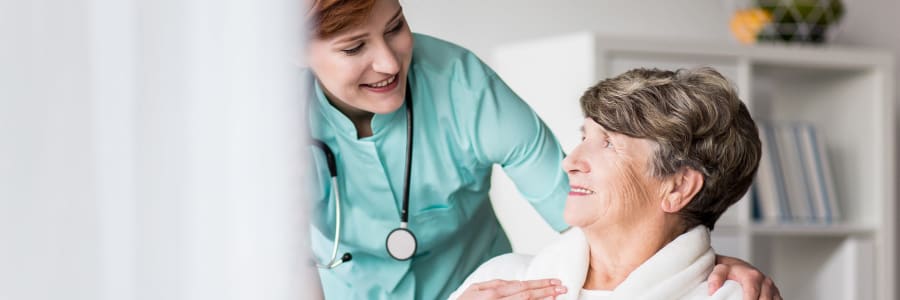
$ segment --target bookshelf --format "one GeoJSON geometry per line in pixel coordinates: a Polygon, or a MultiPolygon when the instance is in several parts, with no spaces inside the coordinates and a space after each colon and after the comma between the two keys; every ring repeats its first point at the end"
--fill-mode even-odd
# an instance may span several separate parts
{"type": "MultiPolygon", "coordinates": [[[[750,194],[746,196],[720,219],[713,234],[713,243],[718,253],[739,257],[751,262],[775,280],[785,299],[895,299],[894,214],[895,142],[893,92],[893,58],[886,52],[846,48],[775,45],[750,47],[725,44],[626,39],[598,36],[592,33],[571,34],[504,45],[494,50],[490,62],[503,79],[533,107],[556,135],[567,152],[577,146],[582,118],[577,101],[585,89],[598,81],[636,67],[654,67],[668,69],[699,66],[713,66],[737,85],[740,95],[758,122],[801,122],[812,124],[825,142],[840,218],[820,224],[791,221],[763,222],[754,217],[750,194]]],[[[557,235],[544,226],[535,212],[522,200],[502,172],[495,172],[492,194],[495,208],[517,252],[533,253],[557,235]]]]}

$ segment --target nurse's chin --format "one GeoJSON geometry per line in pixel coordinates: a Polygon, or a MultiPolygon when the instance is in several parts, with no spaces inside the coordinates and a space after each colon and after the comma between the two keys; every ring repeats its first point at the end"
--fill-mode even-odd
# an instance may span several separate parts
{"type": "Polygon", "coordinates": [[[392,95],[386,97],[383,95],[374,95],[373,97],[369,97],[366,101],[366,110],[373,113],[378,114],[387,114],[392,113],[402,108],[404,103],[404,99],[402,96],[392,95]]]}
{"type": "Polygon", "coordinates": [[[403,104],[402,98],[401,100],[394,103],[379,103],[382,105],[377,105],[370,107],[369,112],[376,114],[389,114],[395,112],[401,108],[403,104]]]}

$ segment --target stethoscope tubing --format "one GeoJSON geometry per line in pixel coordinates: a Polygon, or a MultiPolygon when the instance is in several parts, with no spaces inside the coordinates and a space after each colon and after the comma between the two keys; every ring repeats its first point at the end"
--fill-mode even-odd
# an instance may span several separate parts
{"type": "Polygon", "coordinates": [[[412,110],[413,110],[411,98],[411,92],[409,86],[407,86],[406,93],[406,98],[407,130],[407,137],[406,158],[404,182],[404,187],[403,202],[401,212],[401,228],[406,228],[408,221],[408,212],[411,171],[412,161],[413,139],[413,123],[414,123],[412,110]]]}
{"type": "MultiPolygon", "coordinates": [[[[394,230],[388,236],[388,241],[395,231],[402,230],[406,232],[412,240],[412,253],[407,256],[398,257],[391,251],[390,243],[387,244],[389,255],[398,260],[402,261],[410,259],[415,252],[417,242],[414,234],[408,230],[408,216],[413,144],[413,119],[411,89],[407,84],[405,96],[405,108],[407,116],[407,135],[406,158],[404,177],[404,184],[403,201],[400,214],[401,223],[399,228],[394,230]]],[[[353,258],[349,253],[345,253],[340,260],[337,259],[338,247],[340,245],[341,219],[341,212],[340,193],[337,178],[338,174],[335,155],[331,150],[323,141],[316,139],[312,139],[312,144],[322,150],[325,154],[331,180],[331,190],[335,198],[335,208],[336,219],[334,239],[334,243],[330,262],[326,265],[316,263],[317,267],[327,269],[331,269],[353,258]]]]}
{"type": "Polygon", "coordinates": [[[343,256],[341,260],[337,260],[337,256],[341,230],[341,217],[340,192],[337,185],[337,170],[333,152],[331,150],[324,142],[314,139],[312,142],[314,146],[320,148],[326,156],[326,161],[329,167],[329,171],[331,183],[331,192],[335,195],[336,221],[334,239],[335,242],[333,246],[331,258],[328,264],[324,265],[316,262],[317,267],[322,268],[330,269],[335,267],[346,261],[349,261],[351,256],[347,253],[343,256]]]}

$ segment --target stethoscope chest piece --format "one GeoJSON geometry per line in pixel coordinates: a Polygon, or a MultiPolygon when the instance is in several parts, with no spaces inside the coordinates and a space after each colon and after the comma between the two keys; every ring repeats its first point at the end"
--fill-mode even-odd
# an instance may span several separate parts
{"type": "Polygon", "coordinates": [[[390,232],[386,240],[386,249],[391,257],[397,260],[404,261],[410,259],[415,254],[417,247],[417,241],[414,234],[408,229],[401,227],[402,228],[397,228],[390,232]]]}

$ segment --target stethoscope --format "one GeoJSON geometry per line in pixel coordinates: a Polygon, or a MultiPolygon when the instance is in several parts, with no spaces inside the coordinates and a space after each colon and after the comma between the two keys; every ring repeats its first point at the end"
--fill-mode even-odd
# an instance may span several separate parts
{"type": "MultiPolygon", "coordinates": [[[[412,98],[409,86],[407,86],[405,102],[407,118],[407,138],[403,201],[400,217],[401,221],[400,226],[389,233],[386,239],[386,248],[389,255],[400,262],[410,259],[415,253],[417,248],[417,241],[415,236],[408,228],[408,213],[410,178],[412,158],[413,128],[412,98]]],[[[312,139],[312,145],[318,147],[324,152],[331,179],[331,191],[335,198],[335,212],[336,218],[334,240],[331,259],[327,264],[316,263],[317,267],[325,269],[331,269],[351,260],[352,256],[349,252],[345,253],[339,258],[337,257],[341,228],[340,195],[337,180],[337,169],[335,156],[329,147],[322,140],[312,139]]]]}

